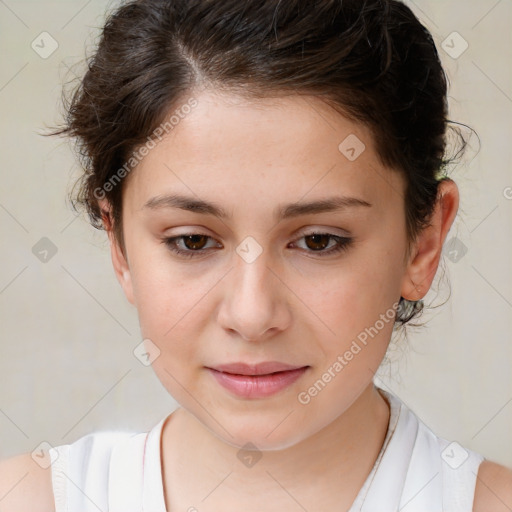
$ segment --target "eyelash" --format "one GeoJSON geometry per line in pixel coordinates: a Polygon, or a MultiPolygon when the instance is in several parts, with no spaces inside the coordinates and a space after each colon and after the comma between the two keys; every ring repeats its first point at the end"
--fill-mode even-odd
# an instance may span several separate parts
{"type": "MultiPolygon", "coordinates": [[[[188,258],[192,258],[200,256],[205,253],[209,249],[189,250],[180,249],[176,246],[176,242],[190,236],[203,236],[212,239],[210,236],[200,233],[186,233],[181,235],[173,237],[167,237],[162,239],[162,243],[164,243],[170,251],[183,257],[188,258]]],[[[327,250],[320,250],[316,251],[310,250],[306,250],[307,252],[320,254],[321,257],[345,251],[351,246],[353,239],[349,237],[345,237],[322,232],[311,232],[304,235],[297,240],[316,235],[320,235],[327,236],[335,240],[337,245],[327,250]]]]}

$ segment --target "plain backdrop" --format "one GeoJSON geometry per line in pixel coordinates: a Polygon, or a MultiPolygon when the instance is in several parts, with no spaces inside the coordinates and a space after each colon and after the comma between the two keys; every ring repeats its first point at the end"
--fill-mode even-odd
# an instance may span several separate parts
{"type": "MultiPolygon", "coordinates": [[[[45,440],[53,446],[69,443],[88,433],[105,429],[146,431],[177,406],[151,371],[134,356],[133,350],[141,341],[136,310],[127,302],[113,272],[105,233],[91,227],[84,216],[76,217],[65,199],[80,170],[68,142],[39,135],[44,129],[60,120],[61,85],[74,77],[71,68],[93,48],[106,11],[116,4],[92,0],[31,1],[1,0],[0,5],[0,224],[1,228],[0,313],[0,459],[32,450],[45,440]]],[[[469,0],[435,1],[417,0],[408,4],[431,31],[450,80],[450,118],[475,128],[481,141],[473,136],[464,160],[450,173],[461,189],[461,210],[450,233],[436,287],[427,296],[427,302],[446,303],[423,316],[427,325],[395,340],[389,352],[390,363],[381,367],[381,384],[401,398],[436,434],[472,449],[497,462],[512,466],[512,266],[512,177],[511,166],[512,128],[512,3],[504,0],[469,0]]]]}

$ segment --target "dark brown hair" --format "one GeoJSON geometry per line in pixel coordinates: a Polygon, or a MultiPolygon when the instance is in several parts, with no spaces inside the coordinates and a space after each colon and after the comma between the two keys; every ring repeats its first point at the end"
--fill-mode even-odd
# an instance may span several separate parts
{"type": "MultiPolygon", "coordinates": [[[[124,251],[121,217],[123,181],[117,186],[104,188],[109,179],[128,162],[134,150],[144,144],[167,115],[198,87],[207,87],[253,99],[298,94],[315,95],[351,120],[365,124],[373,133],[378,154],[383,164],[402,173],[406,180],[405,211],[408,241],[412,242],[429,221],[436,202],[439,181],[446,178],[447,82],[432,36],[407,6],[396,0],[137,0],[124,3],[110,14],[103,28],[97,49],[88,59],[88,70],[69,100],[65,99],[66,124],[52,134],[66,134],[75,139],[85,172],[77,183],[78,191],[72,198],[73,207],[84,206],[94,227],[101,228],[108,219],[115,235],[124,251]],[[98,204],[98,190],[102,190],[111,207],[111,216],[107,219],[98,204]]],[[[396,321],[404,324],[421,310],[422,302],[409,302],[402,298],[396,321]]]]}

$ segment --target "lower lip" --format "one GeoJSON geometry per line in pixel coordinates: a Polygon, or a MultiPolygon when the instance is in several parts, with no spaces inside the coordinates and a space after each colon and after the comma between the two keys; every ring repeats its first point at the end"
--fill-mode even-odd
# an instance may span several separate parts
{"type": "Polygon", "coordinates": [[[298,369],[257,376],[249,376],[225,373],[209,368],[208,369],[222,386],[236,395],[245,398],[264,398],[275,394],[291,385],[305,373],[308,367],[298,368],[298,369]]]}

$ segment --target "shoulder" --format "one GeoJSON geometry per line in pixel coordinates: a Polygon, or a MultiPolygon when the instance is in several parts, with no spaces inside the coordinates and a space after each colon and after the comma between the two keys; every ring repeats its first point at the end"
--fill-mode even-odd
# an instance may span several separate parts
{"type": "Polygon", "coordinates": [[[54,512],[55,507],[51,475],[51,468],[43,469],[33,460],[30,453],[26,453],[8,459],[0,460],[0,511],[5,512],[54,512]]]}
{"type": "Polygon", "coordinates": [[[483,460],[479,467],[475,489],[475,493],[473,507],[473,512],[510,512],[512,509],[512,469],[506,467],[491,461],[483,460]]]}

